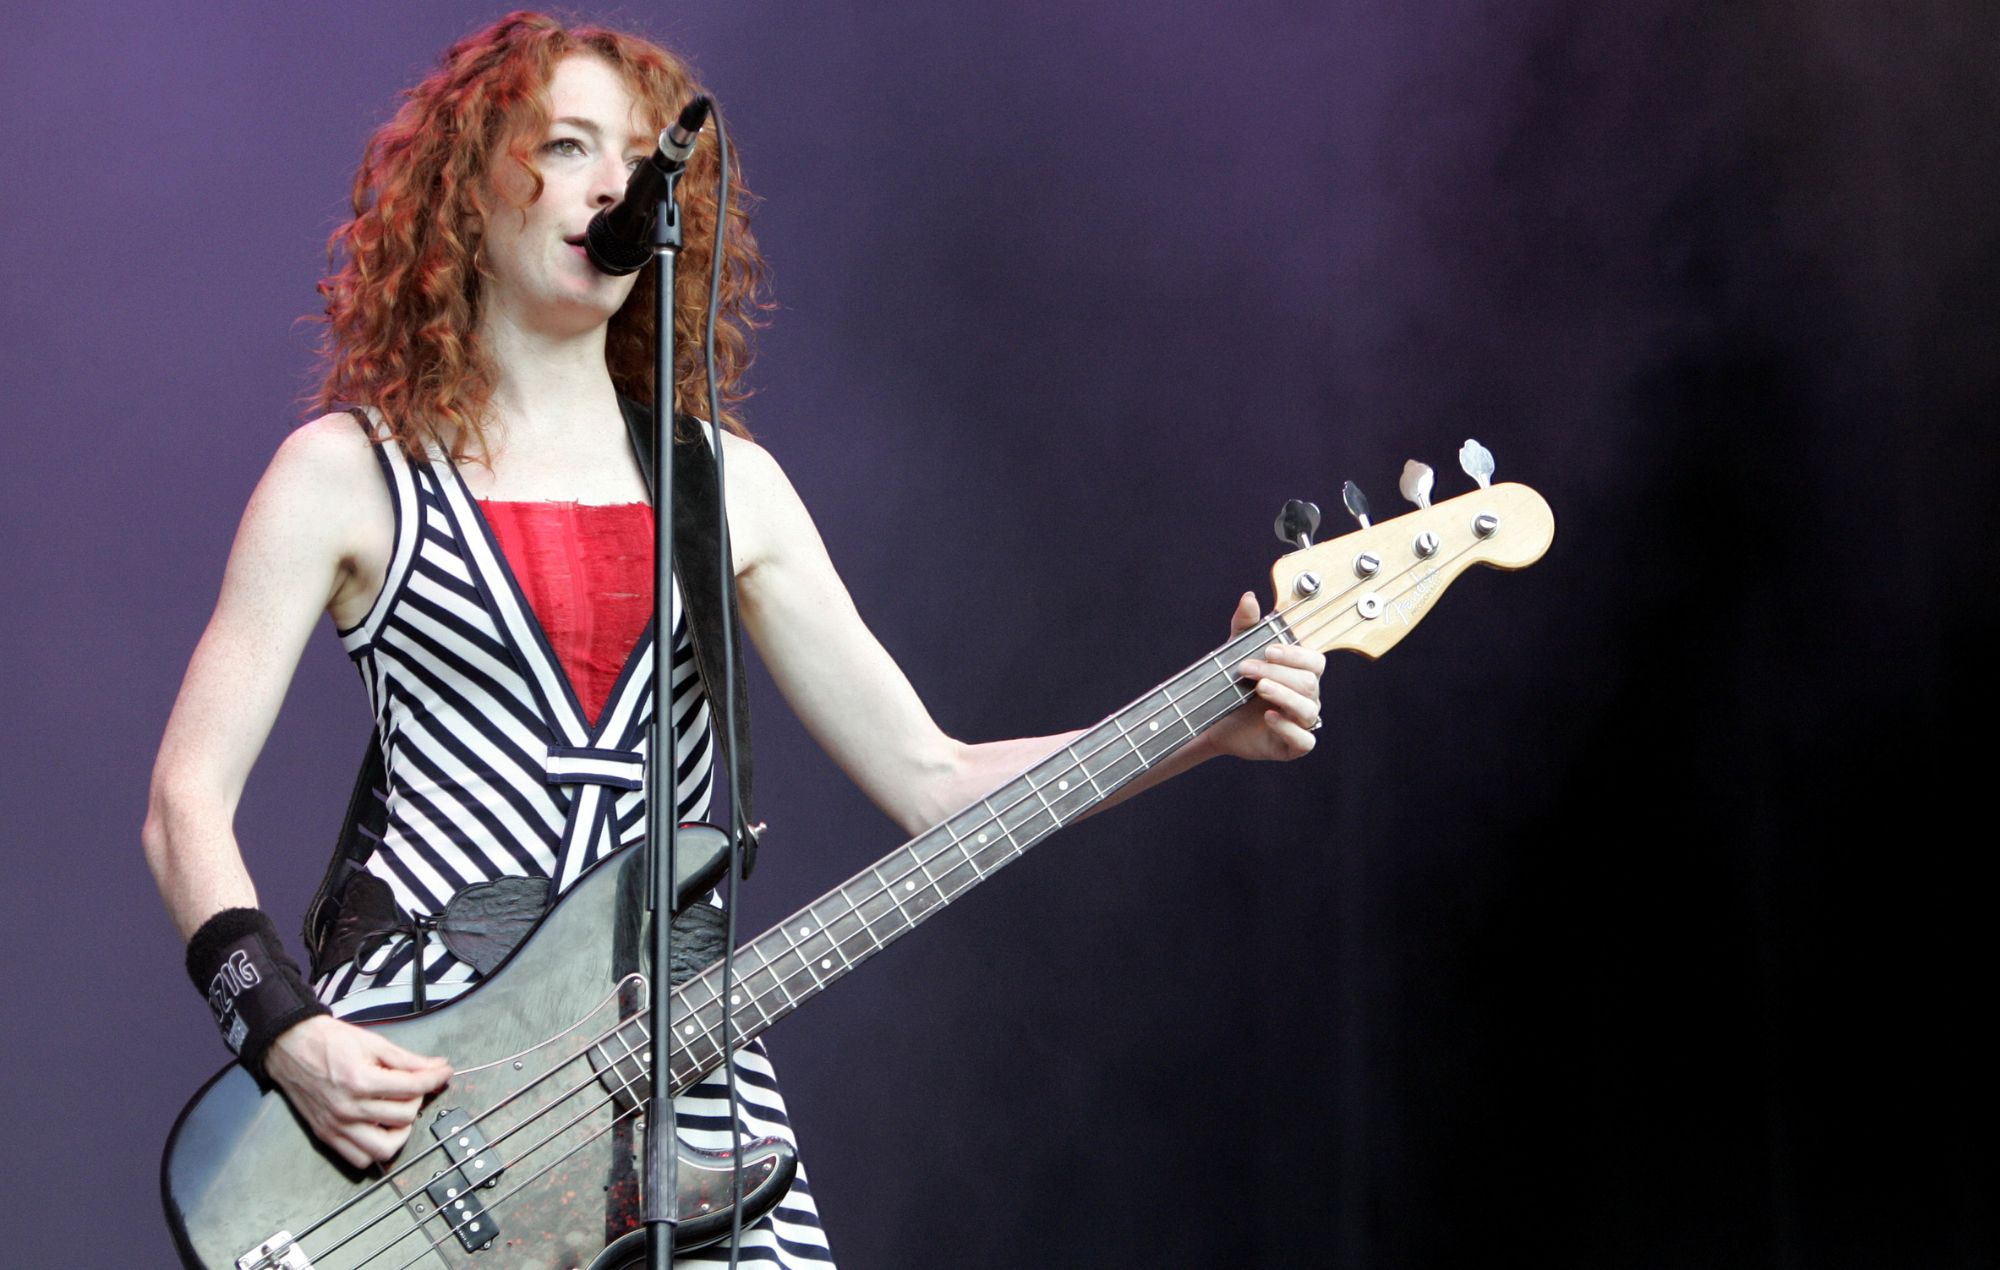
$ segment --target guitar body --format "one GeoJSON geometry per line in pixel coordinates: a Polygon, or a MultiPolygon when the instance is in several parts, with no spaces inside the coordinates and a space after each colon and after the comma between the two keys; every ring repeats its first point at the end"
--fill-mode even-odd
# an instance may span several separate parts
{"type": "MultiPolygon", "coordinates": [[[[580,879],[495,973],[462,996],[425,1014],[379,1025],[383,1035],[412,1051],[446,1055],[457,1070],[448,1087],[428,1102],[398,1160],[372,1173],[357,1173],[319,1145],[279,1092],[264,1092],[239,1065],[224,1069],[184,1110],[170,1137],[162,1168],[162,1199],[185,1266],[207,1269],[311,1267],[315,1270],[478,1267],[515,1270],[621,1266],[643,1257],[643,1237],[599,1256],[639,1228],[639,1176],[643,1168],[644,1040],[635,1020],[647,1010],[642,975],[649,965],[643,854],[627,851],[580,879]]],[[[702,1152],[680,1142],[680,1249],[728,1236],[731,1171],[728,1152],[702,1152]]],[[[744,1225],[755,1220],[783,1197],[797,1161],[785,1143],[767,1138],[743,1142],[744,1225]]],[[[721,832],[692,825],[681,834],[682,897],[705,893],[728,860],[721,832]]]]}

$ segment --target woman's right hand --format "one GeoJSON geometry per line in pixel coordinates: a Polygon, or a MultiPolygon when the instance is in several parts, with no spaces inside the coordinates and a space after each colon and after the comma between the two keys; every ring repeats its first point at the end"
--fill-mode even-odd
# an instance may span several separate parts
{"type": "Polygon", "coordinates": [[[445,1058],[422,1056],[401,1048],[375,1032],[323,1014],[297,1024],[279,1036],[265,1056],[265,1071],[320,1140],[358,1170],[394,1159],[408,1137],[425,1097],[443,1088],[454,1072],[445,1058]]]}

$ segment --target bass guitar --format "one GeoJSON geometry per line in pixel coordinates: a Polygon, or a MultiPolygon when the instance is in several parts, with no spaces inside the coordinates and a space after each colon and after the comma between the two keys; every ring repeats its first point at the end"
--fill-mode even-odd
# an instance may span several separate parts
{"type": "MultiPolygon", "coordinates": [[[[642,853],[623,852],[579,880],[493,975],[430,1013],[378,1025],[391,1040],[417,1052],[451,1055],[457,1074],[429,1103],[397,1159],[362,1173],[319,1145],[280,1094],[263,1090],[241,1067],[227,1067],[191,1100],[171,1133],[162,1167],[163,1204],[184,1265],[202,1270],[615,1270],[644,1264],[637,1177],[649,1080],[648,953],[642,853]]],[[[1181,748],[1251,695],[1235,668],[1274,640],[1380,657],[1423,619],[1448,585],[1473,564],[1516,570],[1538,560],[1553,539],[1553,514],[1538,493],[1518,484],[1488,485],[1492,459],[1472,443],[1460,458],[1480,488],[1431,506],[1429,469],[1411,464],[1402,487],[1419,509],[1376,526],[1350,484],[1346,501],[1363,528],[1313,546],[1317,510],[1289,503],[1279,533],[1302,544],[1274,566],[1275,605],[1269,617],[1154,688],[1000,788],[918,836],[740,948],[725,1001],[721,962],[690,978],[673,992],[671,1088],[678,1094],[723,1060],[726,1016],[733,1044],[750,1041],[1027,850],[1181,748]]],[[[728,1154],[681,1145],[678,1248],[693,1248],[728,1236],[738,1169],[728,1154]]],[[[739,1198],[745,1226],[770,1209],[789,1187],[797,1164],[784,1143],[765,1138],[742,1143],[739,1198]]],[[[727,869],[725,834],[693,825],[681,841],[680,903],[702,895],[727,869]]]]}

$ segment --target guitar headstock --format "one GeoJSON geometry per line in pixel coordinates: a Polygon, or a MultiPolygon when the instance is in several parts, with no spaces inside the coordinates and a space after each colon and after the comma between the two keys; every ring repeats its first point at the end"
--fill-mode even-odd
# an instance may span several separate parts
{"type": "MultiPolygon", "coordinates": [[[[1417,463],[1406,469],[1402,489],[1419,508],[1378,525],[1369,523],[1365,501],[1350,483],[1343,501],[1363,526],[1341,537],[1305,547],[1281,558],[1273,568],[1274,611],[1282,616],[1299,643],[1325,652],[1343,648],[1375,659],[1397,644],[1429,611],[1452,581],[1474,564],[1509,570],[1524,568],[1541,558],[1553,540],[1554,524],[1551,508],[1535,490],[1520,484],[1485,485],[1492,459],[1485,455],[1483,473],[1467,463],[1481,487],[1435,505],[1429,505],[1430,471],[1417,463]]],[[[1302,520],[1289,503],[1280,521],[1280,536],[1302,520]]]]}

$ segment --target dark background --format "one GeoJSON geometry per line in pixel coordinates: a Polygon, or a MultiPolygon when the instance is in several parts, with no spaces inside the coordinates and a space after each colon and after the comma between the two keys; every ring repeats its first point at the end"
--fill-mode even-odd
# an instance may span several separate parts
{"type": "MultiPolygon", "coordinates": [[[[2000,21],[1988,2],[1333,0],[1322,5],[630,6],[604,13],[690,51],[730,115],[782,308],[762,342],[750,419],[811,506],[862,611],[948,730],[972,740],[1088,723],[1215,643],[1235,595],[1267,576],[1276,506],[1357,480],[1388,515],[1402,460],[1425,457],[1455,493],[1457,444],[1474,435],[1557,509],[1557,544],[1526,574],[1469,574],[1388,660],[1335,660],[1321,751],[1293,767],[1213,766],[1066,834],[771,1036],[836,1254],[849,1266],[1291,1265],[1322,1252],[1342,1266],[1975,1266],[1995,1263],[1989,1048],[1972,1040],[1993,1006],[1988,908],[1995,393],[2000,21]]],[[[18,1265],[167,1265],[156,1154],[180,1104],[222,1059],[137,849],[150,758],[247,494],[309,388],[315,282],[363,140],[443,47],[498,4],[21,7],[0,42],[4,584],[6,1084],[4,1257],[18,1265]]],[[[289,932],[323,864],[367,721],[363,698],[330,633],[311,647],[238,819],[265,901],[289,932]]],[[[747,902],[761,927],[899,841],[805,737],[764,682],[757,699],[767,855],[747,902]]]]}

